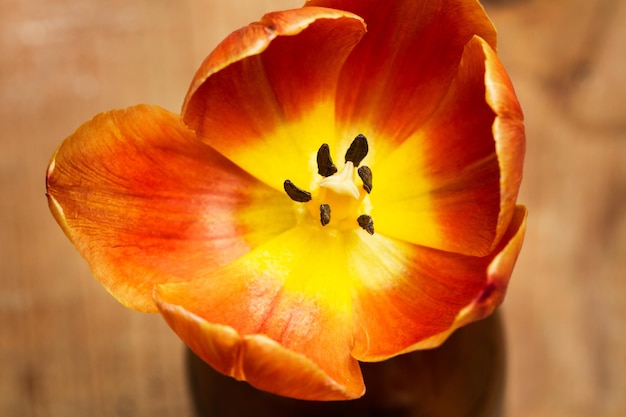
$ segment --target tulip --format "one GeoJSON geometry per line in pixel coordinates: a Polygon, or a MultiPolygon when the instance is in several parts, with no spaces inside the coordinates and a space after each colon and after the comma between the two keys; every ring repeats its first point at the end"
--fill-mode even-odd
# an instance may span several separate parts
{"type": "Polygon", "coordinates": [[[522,175],[525,141],[522,113],[511,83],[496,53],[496,32],[478,2],[471,0],[311,0],[302,8],[272,13],[230,35],[207,57],[194,76],[179,115],[149,104],[99,114],[66,139],[56,151],[47,170],[47,194],[52,214],[89,265],[95,278],[126,307],[145,312],[160,312],[168,324],[196,354],[218,371],[278,395],[309,400],[337,400],[359,398],[365,389],[358,361],[378,362],[400,354],[439,346],[455,329],[490,315],[503,299],[524,237],[526,209],[516,203],[522,175]]]}

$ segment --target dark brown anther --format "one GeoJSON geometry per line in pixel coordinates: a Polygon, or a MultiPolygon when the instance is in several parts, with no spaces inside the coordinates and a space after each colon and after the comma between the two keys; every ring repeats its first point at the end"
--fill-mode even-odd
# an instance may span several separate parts
{"type": "Polygon", "coordinates": [[[310,193],[297,187],[289,180],[284,180],[284,189],[288,196],[294,201],[303,203],[310,201],[312,197],[310,193]]]}
{"type": "Polygon", "coordinates": [[[374,233],[374,226],[373,219],[368,215],[361,215],[357,218],[357,222],[361,228],[362,228],[366,231],[371,235],[375,234],[374,233]]]}
{"type": "Polygon", "coordinates": [[[353,162],[354,166],[357,167],[367,154],[369,149],[367,140],[365,136],[361,134],[358,134],[351,144],[345,155],[345,161],[348,162],[348,161],[353,162]]]}
{"type": "Polygon", "coordinates": [[[320,207],[320,219],[322,226],[326,226],[330,222],[330,218],[331,210],[329,205],[327,204],[321,204],[320,207]]]}
{"type": "Polygon", "coordinates": [[[372,180],[373,178],[371,169],[367,166],[362,166],[358,168],[357,172],[363,183],[363,187],[366,192],[370,193],[372,189],[372,180]]]}
{"type": "Polygon", "coordinates": [[[317,157],[318,173],[324,177],[328,177],[334,174],[338,171],[331,158],[328,144],[324,144],[318,149],[317,157]]]}

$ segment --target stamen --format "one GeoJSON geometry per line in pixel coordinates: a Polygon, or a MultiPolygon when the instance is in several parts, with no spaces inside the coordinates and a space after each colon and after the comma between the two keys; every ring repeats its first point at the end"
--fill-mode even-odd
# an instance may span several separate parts
{"type": "Polygon", "coordinates": [[[320,207],[320,219],[322,226],[325,226],[330,223],[330,214],[331,212],[330,205],[326,204],[321,204],[320,207]]]}
{"type": "Polygon", "coordinates": [[[364,190],[368,193],[370,193],[372,189],[372,173],[371,169],[367,166],[360,166],[357,171],[359,176],[363,182],[363,186],[364,190]]]}
{"type": "Polygon", "coordinates": [[[358,134],[351,144],[345,155],[345,162],[352,161],[356,168],[364,158],[368,152],[368,144],[367,140],[365,136],[361,134],[358,134]]]}
{"type": "Polygon", "coordinates": [[[338,171],[331,158],[328,144],[324,144],[318,149],[317,157],[318,173],[324,177],[328,177],[334,174],[338,171]]]}
{"type": "Polygon", "coordinates": [[[366,231],[371,235],[375,234],[374,233],[374,225],[372,217],[366,214],[362,215],[357,218],[357,222],[361,228],[362,228],[366,231]]]}
{"type": "Polygon", "coordinates": [[[312,198],[311,193],[301,189],[296,186],[289,180],[284,180],[284,189],[288,196],[294,201],[303,203],[311,200],[312,198]]]}

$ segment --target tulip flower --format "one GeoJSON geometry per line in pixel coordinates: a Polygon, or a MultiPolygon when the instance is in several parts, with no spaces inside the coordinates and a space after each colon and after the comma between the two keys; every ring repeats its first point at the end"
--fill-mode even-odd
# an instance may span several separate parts
{"type": "Polygon", "coordinates": [[[99,114],[66,139],[55,152],[47,172],[47,193],[52,214],[89,265],[95,278],[126,307],[146,312],[160,312],[169,325],[196,354],[220,372],[279,395],[310,400],[357,399],[365,390],[358,361],[381,361],[399,354],[440,345],[455,329],[488,316],[502,301],[524,237],[526,209],[516,204],[522,173],[525,142],[522,112],[509,79],[496,53],[496,32],[481,6],[474,0],[311,0],[302,8],[272,13],[230,35],[207,57],[194,76],[179,115],[148,104],[99,114]]]}

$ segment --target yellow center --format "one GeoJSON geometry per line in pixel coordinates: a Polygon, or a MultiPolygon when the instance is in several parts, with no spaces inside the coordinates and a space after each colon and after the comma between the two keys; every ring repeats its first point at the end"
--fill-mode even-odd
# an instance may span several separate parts
{"type": "Polygon", "coordinates": [[[313,184],[313,189],[309,192],[299,188],[289,180],[285,180],[284,185],[285,192],[293,201],[304,204],[307,208],[302,207],[297,209],[300,219],[309,221],[313,219],[324,227],[331,225],[330,230],[340,230],[353,229],[358,225],[370,234],[374,233],[373,219],[367,213],[371,207],[368,195],[372,188],[372,173],[369,167],[363,166],[357,168],[368,152],[368,145],[366,137],[359,134],[352,143],[346,153],[344,166],[339,173],[332,161],[328,145],[324,143],[319,149],[317,155],[318,172],[323,178],[313,184]]]}

